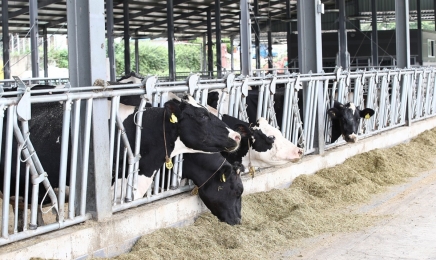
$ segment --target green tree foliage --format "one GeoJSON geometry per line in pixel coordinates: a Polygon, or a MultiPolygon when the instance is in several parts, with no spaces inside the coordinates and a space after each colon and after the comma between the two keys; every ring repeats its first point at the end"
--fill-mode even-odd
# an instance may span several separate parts
{"type": "Polygon", "coordinates": [[[201,45],[195,44],[177,44],[175,47],[176,70],[177,71],[185,72],[198,71],[201,69],[201,45]]]}
{"type": "MultiPolygon", "coordinates": [[[[147,41],[139,41],[139,73],[143,75],[168,75],[168,54],[167,43],[159,44],[155,42],[147,41]]],[[[178,44],[175,46],[176,72],[184,72],[199,71],[201,68],[201,45],[197,44],[178,44]]],[[[124,58],[124,42],[119,43],[115,44],[115,55],[116,71],[117,75],[125,75],[124,58]]],[[[134,45],[132,43],[130,47],[131,66],[131,70],[136,70],[134,49],[134,45]]]]}
{"type": "Polygon", "coordinates": [[[68,50],[66,49],[59,49],[57,50],[52,50],[48,53],[48,57],[49,63],[56,63],[57,67],[62,68],[68,68],[68,50]]]}

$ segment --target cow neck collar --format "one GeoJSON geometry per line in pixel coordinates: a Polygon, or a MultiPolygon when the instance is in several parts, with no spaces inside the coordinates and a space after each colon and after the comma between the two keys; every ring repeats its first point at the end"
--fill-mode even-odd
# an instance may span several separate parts
{"type": "Polygon", "coordinates": [[[222,167],[226,161],[226,159],[225,157],[223,161],[217,170],[216,170],[204,183],[197,187],[196,185],[194,188],[191,192],[192,195],[197,195],[200,188],[201,188],[216,174],[222,167]]]}

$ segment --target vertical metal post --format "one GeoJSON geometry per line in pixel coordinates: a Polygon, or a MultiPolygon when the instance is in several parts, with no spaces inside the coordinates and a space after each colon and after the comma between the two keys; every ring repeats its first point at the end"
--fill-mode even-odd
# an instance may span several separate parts
{"type": "Polygon", "coordinates": [[[37,20],[38,14],[38,5],[37,1],[33,0],[29,0],[29,11],[30,19],[29,23],[31,27],[30,33],[31,49],[31,57],[32,77],[39,77],[39,65],[38,44],[38,18],[37,20]]]}
{"type": "Polygon", "coordinates": [[[8,4],[8,0],[2,0],[2,30],[3,52],[3,65],[4,79],[10,79],[11,75],[10,74],[10,65],[9,58],[10,60],[9,49],[9,23],[8,4]]]}
{"type": "Polygon", "coordinates": [[[290,72],[289,67],[290,69],[290,64],[293,58],[291,54],[291,40],[292,28],[290,18],[291,20],[290,4],[290,0],[286,0],[286,17],[289,21],[286,24],[287,42],[287,53],[288,65],[288,69],[290,72]]]}
{"type": "Polygon", "coordinates": [[[339,64],[343,69],[348,70],[349,68],[349,62],[348,58],[349,58],[347,47],[347,38],[345,12],[345,0],[337,0],[339,3],[339,32],[338,30],[339,36],[339,64]]]}
{"type": "Polygon", "coordinates": [[[234,69],[234,50],[233,52],[234,48],[234,36],[231,36],[230,38],[230,42],[231,54],[230,52],[231,58],[231,70],[233,73],[234,69]]]}
{"type": "MultiPolygon", "coordinates": [[[[322,50],[321,27],[321,14],[323,13],[324,7],[320,0],[310,0],[306,1],[297,1],[297,26],[299,32],[306,32],[298,34],[298,42],[299,64],[300,73],[307,73],[311,71],[314,73],[318,73],[322,71],[322,50]]],[[[325,141],[324,140],[324,117],[325,113],[323,103],[323,95],[322,88],[317,83],[314,87],[312,83],[312,88],[315,87],[315,101],[318,102],[317,109],[317,117],[315,125],[315,138],[314,146],[318,146],[318,153],[321,154],[324,152],[325,141]]],[[[304,118],[311,108],[307,106],[311,103],[308,101],[310,89],[306,85],[303,89],[303,116],[304,118]]],[[[303,124],[307,126],[309,122],[304,121],[303,124]]]]}
{"type": "Polygon", "coordinates": [[[136,29],[135,47],[135,69],[136,73],[139,73],[139,43],[138,34],[137,36],[138,32],[136,29]]]}
{"type": "Polygon", "coordinates": [[[106,0],[106,20],[107,36],[106,34],[107,40],[107,47],[108,51],[110,79],[111,81],[115,81],[116,79],[116,72],[114,43],[113,32],[114,26],[113,5],[113,0],[106,0]]]}
{"type": "Polygon", "coordinates": [[[268,68],[271,69],[273,68],[273,63],[272,46],[272,34],[271,29],[272,31],[271,17],[268,17],[268,33],[267,31],[268,37],[268,68]]]}
{"type": "Polygon", "coordinates": [[[202,71],[205,72],[207,71],[207,49],[206,44],[207,46],[206,38],[206,34],[204,34],[203,37],[202,55],[202,71]]]}
{"type": "Polygon", "coordinates": [[[213,50],[212,45],[213,47],[212,38],[212,27],[211,16],[211,12],[210,7],[207,11],[207,41],[208,49],[207,53],[208,61],[208,67],[209,77],[213,77],[213,50]]]}
{"type": "Polygon", "coordinates": [[[258,18],[259,16],[259,9],[258,0],[254,0],[253,4],[254,6],[254,13],[255,23],[254,27],[255,41],[255,45],[256,65],[256,69],[260,69],[261,68],[260,59],[260,27],[258,18]]]}
{"type": "MultiPolygon", "coordinates": [[[[434,8],[433,7],[434,11],[433,9],[434,13],[436,10],[436,0],[434,0],[433,4],[434,8]]],[[[434,17],[435,29],[436,32],[436,14],[434,17]]]]}
{"type": "Polygon", "coordinates": [[[124,57],[125,73],[126,75],[130,73],[131,72],[131,68],[130,47],[130,34],[129,29],[130,31],[129,18],[129,0],[124,0],[123,3],[124,31],[124,57]]]}
{"type": "Polygon", "coordinates": [[[372,23],[372,40],[371,44],[372,50],[371,48],[372,58],[372,66],[378,66],[378,39],[377,20],[377,5],[376,0],[371,0],[372,23]]]}
{"type": "Polygon", "coordinates": [[[410,68],[410,47],[409,24],[409,0],[395,0],[395,7],[396,29],[396,54],[397,62],[396,66],[400,68],[410,68]]]}
{"type": "Polygon", "coordinates": [[[215,0],[215,25],[216,29],[215,34],[216,32],[216,56],[217,74],[217,78],[221,78],[222,76],[222,65],[221,54],[222,56],[221,47],[221,19],[220,0],[215,0]]]}
{"type": "Polygon", "coordinates": [[[44,73],[44,77],[48,77],[48,44],[47,31],[47,27],[45,24],[43,27],[43,44],[44,54],[43,59],[44,73]]]}
{"type": "Polygon", "coordinates": [[[2,222],[1,229],[3,238],[8,238],[8,230],[9,224],[8,226],[9,214],[9,203],[10,193],[10,189],[12,154],[13,127],[14,115],[14,107],[8,107],[7,114],[6,131],[4,156],[4,165],[3,174],[2,178],[4,178],[2,190],[3,198],[2,198],[4,202],[2,206],[2,222]]]}
{"type": "Polygon", "coordinates": [[[423,65],[423,61],[422,44],[423,46],[422,39],[422,19],[421,4],[421,0],[416,0],[417,16],[417,27],[418,31],[417,44],[417,50],[418,54],[417,61],[421,67],[423,65]]]}
{"type": "MultiPolygon", "coordinates": [[[[104,26],[104,0],[95,0],[91,1],[67,1],[68,40],[73,44],[68,44],[70,82],[73,87],[90,86],[97,79],[102,79],[106,77],[105,48],[101,48],[105,43],[104,26]]],[[[86,200],[88,211],[92,213],[97,220],[101,221],[110,217],[112,213],[110,188],[111,184],[111,177],[109,173],[109,133],[107,117],[108,112],[107,99],[93,100],[92,119],[92,132],[91,137],[92,145],[90,149],[91,157],[90,173],[87,176],[77,175],[77,191],[82,190],[81,183],[87,183],[87,199],[86,200]],[[87,181],[82,178],[88,178],[87,181]]],[[[86,129],[81,124],[80,128],[79,149],[82,152],[86,146],[86,129]]],[[[84,157],[80,156],[78,164],[80,167],[79,171],[82,172],[86,169],[88,165],[84,165],[84,157]]],[[[87,115],[82,112],[81,119],[82,123],[86,121],[87,115]]],[[[81,200],[76,197],[76,202],[81,200]]]]}
{"type": "Polygon", "coordinates": [[[171,81],[175,80],[176,76],[175,54],[174,43],[174,19],[173,0],[168,0],[167,3],[167,30],[168,36],[167,34],[168,47],[168,51],[169,73],[169,77],[170,81],[171,81]]]}
{"type": "Polygon", "coordinates": [[[241,53],[241,74],[247,76],[252,76],[251,65],[251,23],[249,9],[249,4],[248,0],[240,0],[241,16],[240,25],[241,53]]]}

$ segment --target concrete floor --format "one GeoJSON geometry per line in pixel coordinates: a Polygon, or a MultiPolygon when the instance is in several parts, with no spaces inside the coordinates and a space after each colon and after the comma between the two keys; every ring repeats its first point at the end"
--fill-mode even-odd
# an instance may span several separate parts
{"type": "Polygon", "coordinates": [[[331,259],[337,260],[348,259],[389,259],[420,259],[436,259],[436,169],[423,173],[404,184],[392,187],[387,192],[378,195],[369,203],[355,210],[359,212],[378,215],[386,215],[388,216],[372,226],[361,231],[352,233],[326,234],[303,240],[301,246],[280,253],[282,259],[318,259],[322,260],[331,259]]]}

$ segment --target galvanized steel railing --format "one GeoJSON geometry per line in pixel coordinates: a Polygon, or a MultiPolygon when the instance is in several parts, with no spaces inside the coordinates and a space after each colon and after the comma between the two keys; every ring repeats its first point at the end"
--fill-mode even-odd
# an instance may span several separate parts
{"type": "Polygon", "coordinates": [[[0,113],[0,130],[5,132],[5,139],[0,141],[5,144],[5,149],[1,151],[1,159],[4,163],[3,177],[6,184],[16,172],[11,172],[11,165],[15,162],[18,173],[22,167],[27,175],[26,184],[26,194],[32,193],[30,203],[25,195],[24,200],[25,209],[30,208],[30,218],[27,210],[23,210],[24,231],[17,230],[19,194],[11,194],[8,184],[3,187],[3,202],[10,201],[11,196],[15,196],[13,218],[9,212],[9,203],[3,203],[0,245],[54,230],[81,222],[92,217],[85,210],[90,137],[92,100],[104,98],[111,101],[110,124],[110,151],[108,155],[115,169],[111,170],[111,175],[124,177],[121,182],[115,181],[113,185],[116,192],[118,185],[123,186],[124,191],[119,200],[113,193],[112,211],[115,212],[147,203],[192,189],[192,183],[181,183],[183,155],[172,158],[175,167],[171,170],[166,170],[164,166],[155,172],[153,183],[143,198],[133,200],[132,193],[137,188],[138,174],[138,160],[141,125],[137,125],[136,143],[130,144],[123,134],[123,126],[118,114],[120,96],[136,95],[141,97],[141,104],[135,117],[140,123],[146,100],[154,106],[162,106],[170,97],[170,93],[178,94],[189,93],[200,103],[206,106],[209,92],[218,90],[227,96],[227,102],[218,104],[218,111],[225,106],[226,113],[248,122],[246,99],[250,88],[259,90],[256,117],[264,117],[274,126],[279,127],[285,137],[304,149],[306,154],[324,150],[345,143],[342,139],[333,144],[330,143],[330,121],[325,112],[333,105],[334,100],[344,103],[353,102],[361,108],[367,107],[375,110],[374,116],[368,120],[361,119],[359,135],[361,138],[433,116],[436,112],[436,77],[434,68],[417,68],[405,70],[380,70],[348,72],[338,69],[333,73],[280,75],[274,73],[255,77],[243,77],[228,73],[223,79],[201,79],[198,74],[191,74],[185,81],[159,82],[155,76],[147,77],[142,84],[115,85],[104,88],[98,86],[49,90],[37,90],[28,92],[26,86],[18,86],[18,91],[3,92],[0,101],[1,112],[6,111],[7,119],[0,113]],[[38,161],[38,154],[43,151],[33,151],[32,141],[36,136],[29,134],[28,124],[32,119],[28,110],[33,103],[63,102],[63,112],[62,149],[60,163],[60,172],[47,174],[59,174],[60,183],[59,192],[54,193],[45,175],[44,166],[38,161]],[[52,223],[42,226],[37,224],[38,193],[47,193],[57,211],[57,219],[52,223]],[[275,106],[277,99],[283,100],[282,117],[277,119],[275,106]],[[70,192],[67,202],[65,193],[68,175],[70,192]],[[25,157],[27,161],[11,161],[14,152],[18,158],[25,157]],[[86,116],[80,121],[80,109],[85,110],[86,116]],[[19,144],[16,151],[12,151],[13,140],[19,144]],[[38,191],[39,183],[43,183],[46,190],[38,191]],[[304,107],[299,107],[298,101],[303,98],[304,107]],[[79,140],[79,132],[83,133],[83,139],[79,140]],[[119,168],[124,169],[122,173],[117,172],[119,168]],[[75,180],[79,176],[80,184],[75,180]],[[317,114],[322,112],[321,119],[317,114]],[[320,136],[326,139],[320,141],[320,136]]]}

